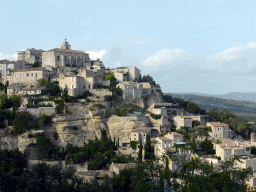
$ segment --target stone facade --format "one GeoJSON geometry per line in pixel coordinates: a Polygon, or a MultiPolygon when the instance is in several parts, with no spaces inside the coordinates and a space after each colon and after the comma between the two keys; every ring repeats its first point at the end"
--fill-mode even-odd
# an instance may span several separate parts
{"type": "Polygon", "coordinates": [[[191,128],[192,128],[192,117],[190,116],[176,116],[174,117],[173,118],[173,122],[176,127],[176,129],[180,129],[180,127],[186,127],[184,126],[191,128]]]}
{"type": "Polygon", "coordinates": [[[42,53],[43,53],[45,52],[41,49],[37,49],[31,48],[32,49],[27,49],[24,51],[19,51],[17,52],[18,60],[25,61],[29,63],[34,64],[34,62],[39,61],[41,64],[42,60],[42,53]]]}
{"type": "Polygon", "coordinates": [[[37,81],[40,79],[45,78],[43,79],[49,80],[50,74],[50,72],[44,68],[33,68],[29,69],[23,70],[18,70],[14,72],[12,76],[13,78],[13,83],[22,83],[22,84],[27,86],[30,85],[37,85],[37,81]]]}
{"type": "Polygon", "coordinates": [[[230,138],[230,133],[229,126],[226,124],[218,122],[209,122],[208,121],[207,126],[211,127],[211,132],[209,132],[209,135],[214,138],[215,141],[219,140],[222,141],[224,139],[230,138]]]}
{"type": "Polygon", "coordinates": [[[70,66],[82,67],[90,64],[89,56],[90,55],[82,51],[72,50],[71,51],[71,46],[65,41],[61,47],[61,49],[57,48],[47,51],[42,54],[42,65],[43,67],[50,66],[54,67],[54,68],[70,66]]]}

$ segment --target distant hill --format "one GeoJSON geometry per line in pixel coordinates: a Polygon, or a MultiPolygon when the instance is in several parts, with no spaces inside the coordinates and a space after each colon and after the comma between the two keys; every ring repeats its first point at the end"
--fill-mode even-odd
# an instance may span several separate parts
{"type": "MultiPolygon", "coordinates": [[[[256,120],[256,102],[245,101],[241,101],[232,99],[227,99],[210,96],[206,96],[190,94],[181,94],[169,93],[166,95],[170,95],[174,98],[182,98],[183,100],[190,101],[197,103],[202,108],[208,110],[215,108],[219,109],[224,108],[228,109],[233,112],[239,117],[245,119],[256,120]]],[[[232,93],[233,97],[235,94],[232,93]]],[[[256,92],[255,94],[255,99],[256,97],[256,92]]]]}
{"type": "Polygon", "coordinates": [[[217,95],[213,94],[197,93],[191,93],[182,92],[178,93],[174,93],[176,94],[180,94],[185,95],[183,94],[193,95],[206,96],[222,98],[227,99],[231,99],[235,100],[244,101],[256,102],[256,92],[250,92],[246,93],[240,92],[234,92],[226,94],[221,95],[215,94],[217,95]]]}

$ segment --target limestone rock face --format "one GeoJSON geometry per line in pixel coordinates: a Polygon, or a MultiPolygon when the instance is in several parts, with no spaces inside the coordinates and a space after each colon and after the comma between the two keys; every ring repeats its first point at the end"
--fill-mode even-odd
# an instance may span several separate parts
{"type": "Polygon", "coordinates": [[[0,149],[4,149],[13,150],[17,148],[18,148],[18,138],[16,136],[12,135],[8,135],[4,136],[0,136],[0,149]]]}
{"type": "Polygon", "coordinates": [[[124,117],[114,115],[108,119],[107,124],[110,136],[112,140],[115,138],[121,138],[124,140],[130,140],[130,134],[133,129],[140,127],[146,127],[150,124],[150,120],[149,117],[145,116],[122,116],[124,117]]]}

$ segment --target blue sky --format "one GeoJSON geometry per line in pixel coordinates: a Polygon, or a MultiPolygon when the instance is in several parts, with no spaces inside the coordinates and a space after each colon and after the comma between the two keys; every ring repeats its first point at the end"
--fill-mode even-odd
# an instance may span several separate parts
{"type": "Polygon", "coordinates": [[[252,0],[160,0],[153,1],[149,0],[118,0],[93,0],[39,0],[1,0],[0,5],[1,28],[0,33],[0,59],[15,59],[15,52],[27,48],[33,48],[47,50],[59,47],[66,37],[72,49],[88,52],[92,58],[101,58],[106,67],[129,66],[136,66],[142,70],[142,75],[150,74],[162,88],[163,92],[197,92],[217,94],[222,94],[232,92],[256,92],[256,38],[255,34],[256,22],[256,1],[252,0]]]}

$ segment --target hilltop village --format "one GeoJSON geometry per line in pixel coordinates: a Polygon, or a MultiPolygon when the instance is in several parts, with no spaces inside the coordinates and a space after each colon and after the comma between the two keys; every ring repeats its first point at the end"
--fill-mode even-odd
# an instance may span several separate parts
{"type": "MultiPolygon", "coordinates": [[[[160,87],[149,75],[141,77],[141,71],[135,66],[112,68],[106,68],[100,59],[91,60],[90,55],[84,52],[71,49],[71,45],[65,40],[60,47],[46,51],[32,48],[17,52],[18,61],[0,60],[1,93],[0,100],[1,113],[0,136],[0,150],[18,150],[27,160],[26,168],[31,168],[39,162],[44,162],[49,165],[57,165],[62,171],[72,167],[75,171],[75,175],[89,183],[96,179],[99,183],[106,184],[106,178],[111,179],[126,169],[137,167],[136,162],[144,162],[150,160],[157,159],[158,163],[152,167],[166,166],[170,174],[183,172],[184,165],[198,160],[208,165],[216,172],[221,172],[228,162],[232,162],[232,170],[239,170],[250,169],[251,173],[243,184],[252,190],[256,190],[256,162],[254,146],[256,146],[256,137],[253,132],[245,137],[238,134],[225,123],[208,114],[197,105],[192,103],[190,107],[184,108],[181,102],[176,101],[169,96],[163,95],[160,87]]],[[[172,191],[174,187],[169,183],[174,180],[182,186],[184,180],[180,177],[171,178],[167,175],[163,181],[164,191],[172,191]]],[[[161,182],[161,174],[154,174],[150,182],[161,182]]],[[[193,170],[193,174],[199,175],[204,171],[198,167],[193,170]]]]}

